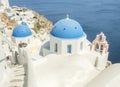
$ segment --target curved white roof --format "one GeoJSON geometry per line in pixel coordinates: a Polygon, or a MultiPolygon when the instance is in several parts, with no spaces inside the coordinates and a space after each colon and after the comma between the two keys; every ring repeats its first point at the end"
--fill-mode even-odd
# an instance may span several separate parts
{"type": "Polygon", "coordinates": [[[79,55],[71,55],[67,57],[65,56],[60,56],[59,54],[59,56],[55,54],[51,54],[47,56],[46,55],[46,59],[48,59],[44,61],[46,62],[40,62],[35,63],[35,68],[34,66],[33,72],[35,72],[34,75],[35,80],[36,78],[36,83],[39,85],[36,87],[41,87],[39,86],[46,87],[79,87],[79,85],[83,85],[88,81],[86,81],[87,79],[93,77],[90,75],[95,75],[97,72],[92,65],[87,59],[82,57],[81,56],[81,59],[79,55]]]}
{"type": "Polygon", "coordinates": [[[114,64],[112,65],[108,68],[101,72],[98,76],[85,86],[86,87],[120,87],[120,81],[119,83],[120,79],[120,64],[114,64]]]}

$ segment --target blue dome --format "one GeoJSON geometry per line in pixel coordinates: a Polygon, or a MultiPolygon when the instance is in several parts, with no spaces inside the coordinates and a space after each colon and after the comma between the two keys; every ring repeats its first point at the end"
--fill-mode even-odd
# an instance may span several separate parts
{"type": "Polygon", "coordinates": [[[85,36],[85,34],[80,24],[76,21],[72,19],[66,18],[67,19],[63,19],[57,22],[54,26],[50,33],[52,35],[59,38],[68,39],[80,38],[84,36],[85,36]]]}
{"type": "Polygon", "coordinates": [[[26,23],[24,22],[22,22],[22,23],[14,28],[12,35],[14,37],[21,38],[25,37],[33,35],[32,34],[32,33],[30,29],[26,23]]]}

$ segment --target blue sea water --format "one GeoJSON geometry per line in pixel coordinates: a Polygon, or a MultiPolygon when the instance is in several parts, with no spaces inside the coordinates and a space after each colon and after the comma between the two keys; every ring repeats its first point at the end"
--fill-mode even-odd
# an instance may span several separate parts
{"type": "Polygon", "coordinates": [[[54,23],[61,19],[66,17],[66,14],[69,14],[70,16],[70,18],[72,18],[78,21],[82,25],[83,29],[86,33],[89,40],[91,41],[95,39],[96,35],[97,34],[101,32],[101,31],[104,32],[107,37],[107,38],[109,45],[109,60],[110,60],[114,63],[120,62],[120,25],[120,0],[10,0],[10,5],[15,5],[29,8],[38,12],[46,17],[54,23]]]}

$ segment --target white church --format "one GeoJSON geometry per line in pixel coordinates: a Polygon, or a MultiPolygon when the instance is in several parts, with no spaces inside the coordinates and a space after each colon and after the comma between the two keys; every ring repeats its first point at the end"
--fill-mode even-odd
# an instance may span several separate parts
{"type": "MultiPolygon", "coordinates": [[[[36,34],[33,30],[29,28],[28,24],[24,22],[22,22],[18,25],[12,30],[11,31],[6,29],[5,30],[0,32],[0,66],[0,78],[1,76],[0,83],[0,87],[119,87],[120,75],[120,64],[111,64],[111,63],[108,59],[109,52],[108,51],[109,45],[106,39],[106,36],[101,32],[100,34],[96,35],[96,38],[91,42],[87,39],[87,35],[84,31],[82,27],[78,22],[73,19],[69,18],[69,16],[68,16],[64,19],[62,19],[55,23],[49,34],[45,33],[47,32],[42,31],[41,30],[39,34],[36,34]]],[[[2,22],[0,20],[0,30],[2,30],[6,27],[1,26],[2,22]]]]}
{"type": "MultiPolygon", "coordinates": [[[[31,48],[32,49],[31,45],[35,48],[34,46],[39,46],[33,51],[37,51],[33,54],[35,54],[41,58],[46,59],[47,56],[51,57],[51,55],[59,56],[64,57],[70,57],[74,55],[76,55],[81,59],[83,58],[90,62],[90,63],[98,69],[102,70],[107,67],[109,63],[108,58],[108,44],[106,40],[106,36],[102,33],[96,36],[96,38],[92,43],[87,40],[87,36],[83,30],[80,24],[76,21],[67,17],[67,18],[61,20],[56,23],[50,33],[50,35],[48,35],[44,38],[46,38],[43,42],[39,42],[40,41],[39,36],[37,37],[34,35],[33,35],[31,30],[25,22],[22,22],[20,25],[16,26],[12,33],[11,39],[14,44],[16,44],[16,46],[18,46],[16,51],[18,54],[17,56],[19,56],[16,60],[16,57],[13,59],[12,59],[13,61],[18,60],[19,65],[20,64],[24,64],[29,62],[25,56],[25,59],[23,54],[24,54],[23,50],[25,50],[28,54],[29,55],[33,53],[28,53],[28,51],[32,52],[31,48]],[[34,42],[34,40],[37,41],[37,42],[34,42]],[[18,58],[20,57],[21,55],[21,58],[18,58]],[[39,39],[37,40],[34,39],[39,39]],[[26,49],[27,48],[29,49],[26,49]],[[24,62],[21,62],[22,61],[24,62]]],[[[33,56],[34,58],[34,55],[33,56]]]]}

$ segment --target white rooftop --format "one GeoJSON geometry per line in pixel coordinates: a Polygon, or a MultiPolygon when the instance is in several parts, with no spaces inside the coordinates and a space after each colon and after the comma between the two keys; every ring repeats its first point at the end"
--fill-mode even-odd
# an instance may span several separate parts
{"type": "Polygon", "coordinates": [[[114,64],[112,65],[108,68],[103,71],[94,79],[88,84],[84,87],[120,87],[119,80],[120,82],[120,64],[114,64]]]}

